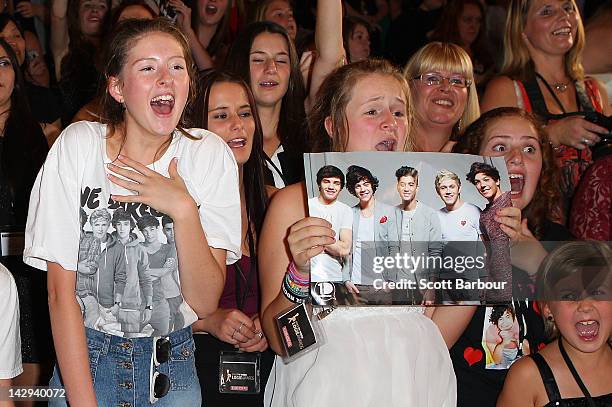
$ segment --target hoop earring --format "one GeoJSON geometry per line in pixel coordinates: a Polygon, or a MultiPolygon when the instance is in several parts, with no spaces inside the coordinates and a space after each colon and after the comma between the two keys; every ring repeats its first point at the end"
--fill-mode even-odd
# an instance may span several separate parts
{"type": "Polygon", "coordinates": [[[547,316],[547,320],[551,322],[554,322],[554,318],[552,314],[550,314],[547,316]]]}

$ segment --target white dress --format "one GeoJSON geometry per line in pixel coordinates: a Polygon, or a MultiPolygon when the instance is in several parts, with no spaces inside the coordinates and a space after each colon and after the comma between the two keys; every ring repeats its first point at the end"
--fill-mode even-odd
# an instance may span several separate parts
{"type": "Polygon", "coordinates": [[[372,406],[407,407],[454,407],[456,403],[456,379],[447,347],[436,325],[423,314],[424,308],[399,306],[395,307],[345,307],[336,309],[322,321],[327,342],[320,348],[286,365],[277,356],[265,390],[265,407],[339,406],[366,407],[372,406]]]}

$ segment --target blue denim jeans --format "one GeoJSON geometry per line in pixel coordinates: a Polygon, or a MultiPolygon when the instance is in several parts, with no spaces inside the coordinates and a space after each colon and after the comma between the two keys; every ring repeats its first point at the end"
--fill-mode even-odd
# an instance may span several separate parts
{"type": "MultiPolygon", "coordinates": [[[[150,406],[150,373],[153,348],[153,337],[129,339],[107,334],[86,328],[86,335],[89,354],[90,370],[99,407],[116,406],[129,407],[150,406]]],[[[196,372],[194,354],[195,347],[190,326],[170,334],[171,351],[169,360],[155,369],[159,372],[167,375],[170,379],[171,384],[169,393],[153,404],[157,407],[175,406],[188,407],[200,407],[201,403],[200,386],[196,372]]],[[[61,372],[56,364],[50,383],[51,387],[63,387],[61,372]]],[[[49,407],[67,407],[65,399],[56,398],[49,401],[49,407]]]]}

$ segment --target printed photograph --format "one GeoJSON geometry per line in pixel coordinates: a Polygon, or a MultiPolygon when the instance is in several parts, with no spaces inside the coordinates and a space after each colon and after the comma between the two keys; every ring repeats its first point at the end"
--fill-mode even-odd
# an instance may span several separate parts
{"type": "Polygon", "coordinates": [[[495,212],[501,208],[511,206],[511,186],[504,159],[460,154],[420,153],[391,153],[359,152],[355,153],[321,153],[304,155],[309,215],[327,220],[335,233],[336,242],[325,247],[324,252],[311,259],[311,294],[313,303],[323,305],[457,304],[499,303],[510,299],[512,286],[509,240],[495,220],[495,212]]]}

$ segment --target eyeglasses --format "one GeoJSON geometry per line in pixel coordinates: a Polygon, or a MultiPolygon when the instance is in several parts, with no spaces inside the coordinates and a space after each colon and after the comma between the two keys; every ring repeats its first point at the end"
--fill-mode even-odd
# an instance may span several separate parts
{"type": "Polygon", "coordinates": [[[170,378],[166,375],[157,371],[158,367],[169,360],[171,344],[168,338],[158,337],[154,337],[154,350],[152,353],[150,373],[150,402],[154,403],[159,399],[167,395],[170,389],[170,378]]]}
{"type": "Polygon", "coordinates": [[[442,84],[445,79],[448,81],[449,85],[458,88],[466,88],[471,85],[472,81],[461,76],[445,77],[437,73],[425,73],[420,75],[413,78],[415,80],[419,80],[423,83],[428,86],[438,86],[442,84]]]}

